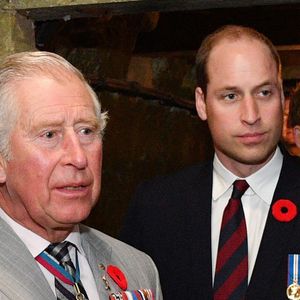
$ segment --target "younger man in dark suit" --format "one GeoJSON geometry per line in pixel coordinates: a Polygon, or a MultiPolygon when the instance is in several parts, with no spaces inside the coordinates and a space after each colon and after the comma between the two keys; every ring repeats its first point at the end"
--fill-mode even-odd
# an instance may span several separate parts
{"type": "Polygon", "coordinates": [[[298,162],[278,148],[278,144],[281,134],[283,118],[283,100],[280,60],[276,49],[267,38],[253,29],[239,26],[225,26],[207,37],[203,42],[197,54],[197,74],[198,86],[195,92],[197,113],[202,120],[207,120],[213,140],[215,152],[213,161],[186,169],[171,176],[158,178],[139,187],[133,201],[121,235],[124,240],[151,255],[159,268],[165,299],[216,299],[249,299],[253,300],[266,299],[295,299],[295,292],[299,291],[299,285],[297,255],[300,251],[300,240],[297,233],[300,229],[300,219],[297,214],[300,206],[300,166],[298,162]],[[232,194],[234,184],[239,190],[241,182],[244,188],[243,195],[232,194]]]}

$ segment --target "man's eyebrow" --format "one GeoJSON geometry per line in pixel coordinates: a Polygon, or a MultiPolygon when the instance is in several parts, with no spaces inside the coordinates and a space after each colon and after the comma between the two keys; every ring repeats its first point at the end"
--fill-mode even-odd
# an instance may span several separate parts
{"type": "MultiPolygon", "coordinates": [[[[265,86],[277,86],[279,85],[275,82],[268,80],[267,80],[263,82],[254,87],[253,89],[258,89],[265,86]]],[[[228,91],[238,91],[242,89],[236,86],[224,86],[217,89],[217,92],[228,91]]]]}
{"type": "Polygon", "coordinates": [[[87,117],[81,117],[76,120],[75,124],[80,123],[97,123],[97,124],[99,123],[97,117],[95,116],[91,116],[87,117]]]}
{"type": "Polygon", "coordinates": [[[258,88],[261,87],[269,85],[270,86],[277,86],[277,83],[276,83],[272,81],[268,81],[270,80],[266,81],[262,83],[257,86],[258,88]]]}
{"type": "Polygon", "coordinates": [[[51,127],[57,127],[62,126],[63,122],[62,120],[57,120],[59,119],[54,120],[54,119],[52,120],[43,120],[36,122],[28,122],[27,129],[27,130],[31,132],[40,130],[44,128],[51,127]]]}
{"type": "Polygon", "coordinates": [[[217,89],[217,93],[220,93],[230,91],[238,91],[241,89],[236,86],[222,86],[224,87],[219,87],[221,88],[217,89]]]}
{"type": "Polygon", "coordinates": [[[253,88],[254,91],[262,88],[265,87],[269,86],[270,87],[279,87],[278,83],[277,82],[269,81],[270,80],[263,82],[262,83],[258,85],[253,88]]]}
{"type": "MultiPolygon", "coordinates": [[[[33,122],[29,122],[28,127],[29,131],[34,131],[39,130],[43,128],[50,127],[60,127],[64,125],[65,121],[64,119],[56,118],[54,117],[53,119],[49,119],[41,120],[33,122]]],[[[78,119],[73,123],[73,127],[79,124],[88,124],[98,129],[100,126],[99,120],[95,117],[90,117],[86,118],[82,117],[78,119]]]]}
{"type": "Polygon", "coordinates": [[[88,124],[94,127],[96,130],[100,128],[100,122],[96,116],[92,117],[86,118],[81,118],[75,121],[74,125],[83,124],[88,124]]]}

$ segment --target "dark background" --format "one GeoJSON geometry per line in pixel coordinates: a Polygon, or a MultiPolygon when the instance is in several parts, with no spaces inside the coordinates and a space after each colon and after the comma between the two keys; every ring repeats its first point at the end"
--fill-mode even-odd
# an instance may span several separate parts
{"type": "Polygon", "coordinates": [[[99,94],[104,110],[108,111],[110,117],[104,139],[104,156],[102,190],[100,200],[86,223],[113,236],[117,235],[133,191],[139,182],[157,175],[172,172],[184,166],[202,161],[212,156],[212,146],[206,123],[201,122],[195,113],[194,106],[195,73],[194,60],[196,52],[203,38],[221,25],[228,24],[236,24],[254,27],[269,37],[278,48],[283,62],[285,86],[289,88],[300,78],[300,4],[290,4],[288,5],[276,5],[202,9],[198,10],[166,11],[168,10],[112,14],[108,11],[100,11],[95,8],[90,9],[88,16],[75,18],[70,20],[39,20],[35,22],[36,44],[38,49],[52,51],[64,56],[82,71],[99,94]]]}

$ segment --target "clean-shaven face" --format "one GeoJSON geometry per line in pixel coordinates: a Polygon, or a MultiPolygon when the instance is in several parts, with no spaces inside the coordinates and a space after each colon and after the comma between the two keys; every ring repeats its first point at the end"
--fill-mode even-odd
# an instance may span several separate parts
{"type": "Polygon", "coordinates": [[[66,78],[58,80],[46,77],[34,77],[19,82],[15,91],[20,112],[20,118],[11,135],[11,149],[12,159],[7,162],[5,168],[5,176],[1,181],[5,181],[6,191],[2,193],[5,199],[1,205],[6,212],[19,223],[44,237],[45,232],[58,229],[71,228],[88,216],[98,197],[100,190],[101,169],[102,161],[102,145],[99,124],[96,117],[92,99],[82,82],[75,77],[66,74],[66,78]]]}
{"type": "Polygon", "coordinates": [[[203,120],[207,120],[212,136],[216,153],[223,164],[234,173],[238,173],[240,167],[252,165],[252,173],[266,163],[272,156],[281,135],[283,115],[281,96],[281,84],[275,62],[271,55],[270,51],[263,43],[252,39],[245,38],[233,41],[225,39],[215,46],[210,55],[207,66],[209,82],[207,86],[207,95],[205,100],[200,88],[196,91],[196,97],[198,113],[203,120]]]}

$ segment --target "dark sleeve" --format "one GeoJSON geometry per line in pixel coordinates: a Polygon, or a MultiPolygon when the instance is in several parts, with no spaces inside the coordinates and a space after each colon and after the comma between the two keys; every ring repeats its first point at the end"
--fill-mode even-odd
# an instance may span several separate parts
{"type": "Polygon", "coordinates": [[[165,176],[160,176],[145,182],[138,186],[130,203],[122,225],[119,238],[123,241],[148,254],[156,260],[162,251],[171,251],[175,248],[178,249],[178,243],[181,243],[183,239],[187,234],[184,230],[189,227],[190,219],[189,209],[198,208],[198,202],[199,166],[193,166],[179,172],[165,176]],[[187,226],[182,225],[187,224],[187,226]]]}
{"type": "Polygon", "coordinates": [[[140,185],[135,192],[130,202],[129,207],[124,219],[120,232],[119,239],[126,243],[131,245],[140,250],[143,250],[143,229],[145,225],[143,221],[144,217],[144,207],[146,199],[145,200],[143,196],[147,194],[143,192],[143,185],[140,185]]]}

